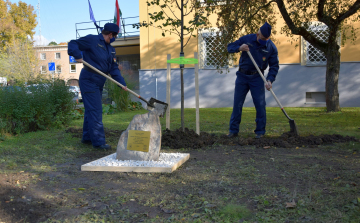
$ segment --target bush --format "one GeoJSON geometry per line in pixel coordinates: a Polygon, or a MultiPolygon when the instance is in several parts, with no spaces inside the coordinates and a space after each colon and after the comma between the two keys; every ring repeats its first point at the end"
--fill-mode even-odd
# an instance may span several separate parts
{"type": "MultiPolygon", "coordinates": [[[[139,110],[142,109],[141,104],[140,102],[135,102],[131,101],[130,96],[131,94],[127,91],[122,90],[119,86],[112,82],[108,80],[107,79],[105,86],[106,89],[108,89],[108,97],[110,97],[112,101],[114,101],[116,105],[116,110],[121,111],[135,110],[139,110]]],[[[132,90],[135,85],[135,84],[130,82],[126,80],[127,86],[128,88],[132,90]]]]}
{"type": "Polygon", "coordinates": [[[64,84],[63,80],[54,80],[54,82],[43,82],[35,86],[26,88],[24,87],[3,87],[0,91],[0,99],[2,103],[0,105],[0,127],[1,133],[10,133],[15,134],[46,129],[54,127],[58,127],[67,124],[71,121],[71,113],[73,110],[75,104],[73,101],[73,95],[64,84]]]}

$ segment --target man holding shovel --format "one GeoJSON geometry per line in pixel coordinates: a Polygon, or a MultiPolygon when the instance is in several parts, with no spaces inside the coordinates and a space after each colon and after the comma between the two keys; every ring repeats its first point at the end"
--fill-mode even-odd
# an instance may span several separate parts
{"type": "MultiPolygon", "coordinates": [[[[241,122],[242,108],[248,91],[250,90],[256,110],[256,128],[254,131],[256,135],[256,138],[260,138],[265,134],[266,118],[266,108],[264,82],[247,53],[242,53],[239,62],[239,69],[236,73],[237,77],[235,83],[235,88],[233,110],[230,121],[229,132],[228,137],[231,138],[238,136],[239,126],[241,122]]],[[[242,51],[250,51],[262,73],[269,65],[269,72],[267,78],[266,77],[267,82],[265,86],[267,90],[270,90],[278,72],[279,68],[278,52],[276,47],[270,39],[271,31],[271,26],[267,22],[259,29],[258,33],[246,35],[234,42],[229,44],[227,48],[229,53],[236,53],[242,51]]]]}
{"type": "MultiPolygon", "coordinates": [[[[118,34],[119,28],[115,23],[106,23],[100,35],[88,35],[79,39],[70,41],[68,45],[68,54],[74,57],[77,62],[82,63],[83,60],[104,73],[111,75],[113,79],[124,85],[123,89],[127,90],[125,82],[119,70],[115,57],[116,53],[114,48],[109,44],[114,41],[118,34]]],[[[102,93],[106,78],[98,74],[92,69],[84,65],[79,78],[79,84],[83,99],[85,110],[83,128],[83,134],[81,142],[85,144],[92,144],[94,148],[104,150],[111,149],[110,145],[106,144],[104,129],[102,121],[102,93]]]]}

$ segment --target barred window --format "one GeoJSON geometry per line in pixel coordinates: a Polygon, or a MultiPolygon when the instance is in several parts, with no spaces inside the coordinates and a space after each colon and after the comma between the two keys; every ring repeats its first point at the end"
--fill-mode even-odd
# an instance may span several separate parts
{"type": "Polygon", "coordinates": [[[214,69],[225,68],[229,67],[229,62],[228,58],[221,53],[227,50],[227,46],[222,42],[224,42],[221,37],[221,32],[217,31],[212,31],[206,30],[204,31],[199,31],[198,39],[199,49],[199,65],[201,69],[214,69]]]}
{"type": "MultiPolygon", "coordinates": [[[[303,52],[302,61],[302,65],[311,66],[325,66],[327,62],[326,58],[324,53],[315,47],[313,46],[303,38],[302,39],[302,54],[303,52]]],[[[324,24],[320,22],[313,22],[313,25],[309,26],[309,32],[311,33],[317,38],[325,42],[329,41],[328,40],[329,32],[327,25],[324,24]]],[[[340,37],[339,35],[339,40],[337,41],[340,41],[340,37]]]]}

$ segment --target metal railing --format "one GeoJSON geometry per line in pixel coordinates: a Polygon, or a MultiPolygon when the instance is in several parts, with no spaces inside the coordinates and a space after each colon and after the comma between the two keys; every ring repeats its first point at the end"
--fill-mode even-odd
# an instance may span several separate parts
{"type": "MultiPolygon", "coordinates": [[[[124,38],[128,37],[139,36],[140,32],[140,30],[136,28],[133,28],[133,25],[139,23],[139,16],[135,16],[137,17],[132,17],[122,18],[121,21],[121,32],[120,32],[118,37],[124,38]]],[[[75,23],[76,33],[76,39],[80,38],[89,34],[99,34],[101,31],[97,29],[94,23],[95,22],[89,21],[91,22],[87,22],[75,23]]],[[[113,18],[108,20],[100,20],[96,21],[96,23],[99,27],[103,27],[106,23],[113,22],[113,18]]]]}

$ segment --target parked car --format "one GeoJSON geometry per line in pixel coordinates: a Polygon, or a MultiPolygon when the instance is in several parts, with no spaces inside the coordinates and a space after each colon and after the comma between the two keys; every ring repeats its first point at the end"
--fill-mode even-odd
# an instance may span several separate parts
{"type": "Polygon", "coordinates": [[[1,87],[0,89],[1,89],[8,92],[20,91],[23,89],[21,87],[17,86],[4,86],[6,87],[1,87]]]}
{"type": "Polygon", "coordinates": [[[69,86],[69,91],[74,93],[75,96],[78,96],[78,94],[80,91],[79,87],[75,86],[69,86]]]}
{"type": "Polygon", "coordinates": [[[78,101],[81,102],[82,102],[82,97],[80,89],[78,86],[69,86],[69,91],[74,93],[74,96],[77,97],[78,101]]]}

